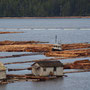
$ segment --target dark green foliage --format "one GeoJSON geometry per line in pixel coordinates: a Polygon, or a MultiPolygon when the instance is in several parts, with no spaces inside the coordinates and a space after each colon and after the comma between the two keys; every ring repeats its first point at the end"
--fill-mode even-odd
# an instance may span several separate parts
{"type": "Polygon", "coordinates": [[[0,0],[0,17],[46,17],[51,16],[49,17],[54,16],[90,16],[90,0],[0,0]]]}

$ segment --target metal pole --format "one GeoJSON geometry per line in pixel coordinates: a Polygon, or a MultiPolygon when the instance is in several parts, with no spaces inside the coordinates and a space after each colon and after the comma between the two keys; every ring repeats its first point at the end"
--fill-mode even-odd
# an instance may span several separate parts
{"type": "Polygon", "coordinates": [[[57,43],[57,35],[55,35],[55,43],[57,43]]]}

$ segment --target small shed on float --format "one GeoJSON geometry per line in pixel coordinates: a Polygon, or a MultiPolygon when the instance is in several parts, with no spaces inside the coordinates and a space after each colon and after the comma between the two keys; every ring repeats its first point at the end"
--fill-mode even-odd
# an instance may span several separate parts
{"type": "Polygon", "coordinates": [[[33,64],[32,65],[32,74],[36,76],[63,76],[63,64],[59,61],[40,61],[38,62],[37,62],[33,64]]]}
{"type": "Polygon", "coordinates": [[[6,79],[6,69],[4,65],[2,65],[4,64],[0,62],[0,80],[5,79],[6,79]]]}

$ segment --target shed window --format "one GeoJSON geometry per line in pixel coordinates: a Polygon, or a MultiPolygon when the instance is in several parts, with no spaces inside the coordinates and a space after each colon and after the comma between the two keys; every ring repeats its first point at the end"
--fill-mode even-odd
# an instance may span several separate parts
{"type": "Polygon", "coordinates": [[[46,68],[43,68],[43,71],[46,71],[46,68]]]}
{"type": "Polygon", "coordinates": [[[36,69],[39,70],[41,68],[39,67],[36,69]]]}
{"type": "Polygon", "coordinates": [[[53,71],[56,71],[56,67],[54,67],[53,71]]]}

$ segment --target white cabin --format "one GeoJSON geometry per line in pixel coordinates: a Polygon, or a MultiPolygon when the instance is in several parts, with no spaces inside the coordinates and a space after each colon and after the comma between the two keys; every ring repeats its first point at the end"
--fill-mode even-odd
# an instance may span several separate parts
{"type": "Polygon", "coordinates": [[[37,62],[33,64],[32,65],[32,74],[36,76],[63,76],[63,64],[59,61],[40,61],[38,62],[37,62]]]}
{"type": "Polygon", "coordinates": [[[6,69],[4,65],[2,65],[4,64],[0,62],[0,80],[5,79],[6,79],[6,69]]]}

